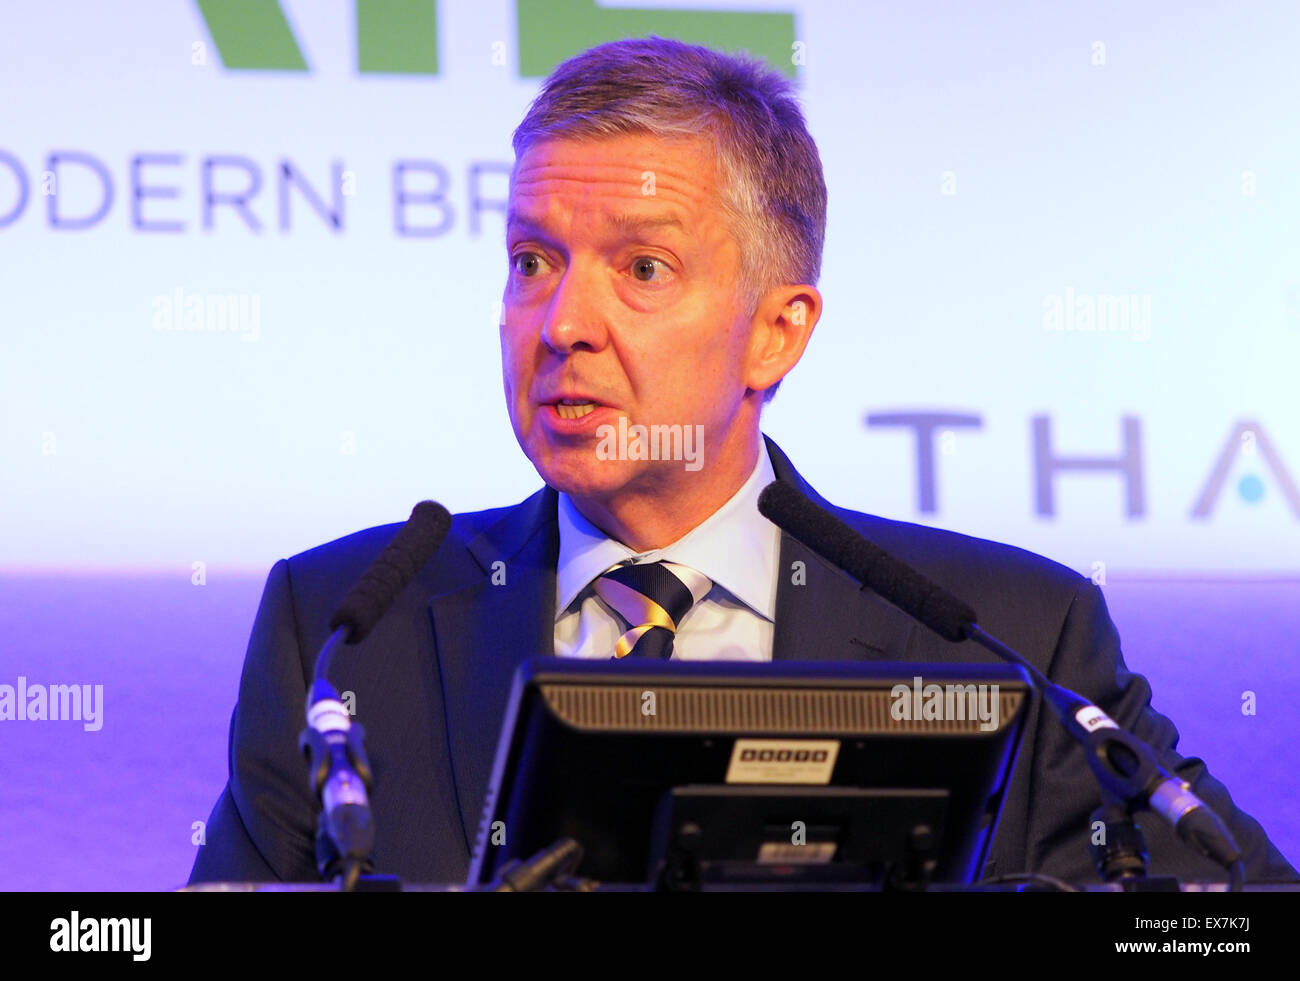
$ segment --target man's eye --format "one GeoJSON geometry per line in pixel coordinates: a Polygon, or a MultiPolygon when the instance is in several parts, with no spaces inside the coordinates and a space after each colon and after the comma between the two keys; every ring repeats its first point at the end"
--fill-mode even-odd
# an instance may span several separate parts
{"type": "Polygon", "coordinates": [[[642,256],[635,259],[632,265],[633,275],[639,280],[647,282],[663,278],[663,274],[667,267],[662,260],[647,256],[642,256]]]}
{"type": "Polygon", "coordinates": [[[542,270],[543,261],[537,253],[523,252],[512,257],[512,265],[515,271],[525,277],[532,277],[542,270]]]}

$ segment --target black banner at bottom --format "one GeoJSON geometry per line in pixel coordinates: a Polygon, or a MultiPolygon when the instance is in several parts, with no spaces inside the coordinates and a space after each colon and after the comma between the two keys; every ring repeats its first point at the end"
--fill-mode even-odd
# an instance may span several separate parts
{"type": "Polygon", "coordinates": [[[443,890],[374,893],[342,899],[329,891],[160,893],[0,893],[0,930],[7,963],[68,961],[66,966],[122,969],[252,967],[376,963],[405,954],[433,965],[463,953],[496,966],[544,957],[548,963],[598,953],[624,959],[682,967],[688,951],[699,950],[710,961],[743,961],[781,951],[811,958],[804,970],[817,970],[818,954],[848,953],[866,969],[879,957],[905,956],[917,969],[992,968],[1018,956],[1038,960],[1045,944],[1072,960],[1090,964],[1103,959],[1198,958],[1231,967],[1235,959],[1263,954],[1287,955],[1294,949],[1300,886],[1239,892],[1099,893],[761,893],[537,895],[531,898],[502,899],[443,890]]]}

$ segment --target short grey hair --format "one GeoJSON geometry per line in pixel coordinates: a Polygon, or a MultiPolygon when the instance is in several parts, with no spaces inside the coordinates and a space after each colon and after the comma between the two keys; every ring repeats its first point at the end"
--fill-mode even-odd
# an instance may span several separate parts
{"type": "MultiPolygon", "coordinates": [[[[793,83],[761,60],[742,54],[724,54],[704,47],[653,36],[606,43],[587,50],[555,67],[512,136],[517,161],[533,144],[552,139],[578,139],[644,133],[666,138],[686,138],[707,134],[712,138],[722,191],[722,205],[742,258],[737,294],[751,314],[766,291],[783,284],[816,284],[820,274],[826,219],[827,193],[819,154],[797,102],[793,83]]],[[[775,384],[768,389],[764,400],[776,393],[775,384]]]]}

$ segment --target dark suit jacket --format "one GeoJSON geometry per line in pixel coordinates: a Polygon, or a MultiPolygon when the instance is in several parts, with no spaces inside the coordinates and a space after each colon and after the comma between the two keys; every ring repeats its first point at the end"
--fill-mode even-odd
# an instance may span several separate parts
{"type": "MultiPolygon", "coordinates": [[[[356,719],[364,725],[375,781],[372,802],[377,829],[376,867],[410,882],[462,882],[467,870],[513,672],[522,659],[540,653],[553,655],[558,539],[555,490],[546,487],[516,506],[456,515],[448,538],[365,641],[336,655],[330,675],[340,691],[354,691],[356,719]],[[504,562],[505,584],[491,583],[495,562],[504,562]]],[[[190,880],[315,881],[313,842],[317,811],[298,746],[308,683],[334,607],[399,527],[392,524],[360,532],[275,563],[254,623],[230,731],[228,784],[213,811],[190,880]]],[[[1225,819],[1244,852],[1250,878],[1297,878],[1255,820],[1240,811],[1200,760],[1175,754],[1178,734],[1172,722],[1150,709],[1146,679],[1127,670],[1101,592],[1088,580],[1049,559],[1009,546],[836,508],[822,500],[769,439],[774,472],[869,538],[972,604],[984,628],[1020,652],[1053,680],[1081,694],[1147,742],[1225,819]]],[[[774,659],[937,662],[996,661],[980,647],[945,641],[855,583],[786,534],[782,537],[774,644],[774,659]],[[806,586],[791,585],[788,571],[797,560],[806,564],[806,586]]],[[[1099,795],[1081,752],[1041,704],[1033,712],[984,874],[1036,871],[1075,881],[1097,881],[1088,857],[1089,819],[1099,795]]],[[[1144,819],[1153,873],[1222,881],[1222,870],[1186,849],[1156,818],[1144,819]]]]}

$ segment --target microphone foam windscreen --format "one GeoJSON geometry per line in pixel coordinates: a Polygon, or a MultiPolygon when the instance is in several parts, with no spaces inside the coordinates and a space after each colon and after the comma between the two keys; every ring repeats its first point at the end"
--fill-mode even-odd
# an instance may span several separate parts
{"type": "Polygon", "coordinates": [[[768,485],[759,496],[759,510],[763,515],[811,549],[879,595],[946,639],[957,642],[967,639],[967,626],[976,622],[976,615],[972,608],[940,586],[874,544],[830,513],[814,503],[787,482],[777,480],[768,485]]]}
{"type": "Polygon", "coordinates": [[[444,507],[434,501],[423,501],[416,505],[409,519],[347,594],[330,621],[331,630],[343,625],[349,628],[348,643],[357,643],[364,639],[391,605],[400,591],[432,556],[451,528],[451,517],[444,507]]]}

